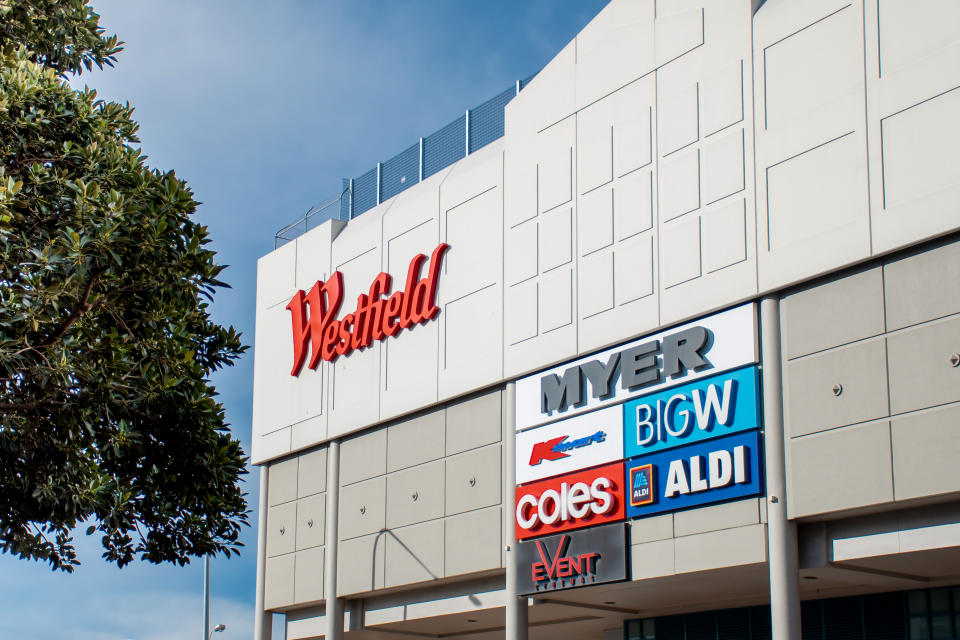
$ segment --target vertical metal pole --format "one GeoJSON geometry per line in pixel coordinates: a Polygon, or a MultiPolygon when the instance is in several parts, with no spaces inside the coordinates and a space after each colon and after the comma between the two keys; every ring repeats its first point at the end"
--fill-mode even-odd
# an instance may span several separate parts
{"type": "Polygon", "coordinates": [[[259,466],[260,481],[258,512],[257,563],[255,605],[254,640],[272,640],[272,614],[268,614],[265,610],[264,590],[265,586],[266,545],[267,529],[268,501],[268,466],[259,466]]]}
{"type": "Polygon", "coordinates": [[[468,108],[465,112],[465,156],[469,155],[470,151],[469,139],[470,123],[470,112],[468,108]]]}
{"type": "Polygon", "coordinates": [[[503,536],[505,547],[506,573],[505,583],[505,640],[528,640],[528,607],[527,598],[518,597],[518,570],[514,521],[515,517],[515,476],[516,460],[515,440],[516,426],[515,383],[511,382],[506,385],[504,400],[506,410],[503,428],[503,434],[506,463],[505,480],[505,489],[503,498],[503,536]]]}
{"type": "Polygon", "coordinates": [[[376,194],[377,196],[376,201],[378,205],[381,203],[381,183],[382,167],[382,163],[377,162],[377,189],[376,194]]]}
{"type": "Polygon", "coordinates": [[[517,79],[516,84],[515,97],[517,94],[518,96],[521,89],[521,80],[517,79]]]}
{"type": "Polygon", "coordinates": [[[352,177],[350,180],[349,207],[349,211],[348,213],[349,219],[353,219],[354,209],[354,180],[352,177]]]}
{"type": "Polygon", "coordinates": [[[328,447],[325,540],[326,556],[324,566],[324,595],[326,603],[326,640],[342,640],[344,633],[344,617],[343,600],[337,597],[338,524],[339,482],[339,442],[335,440],[330,442],[328,447]]]}
{"type": "Polygon", "coordinates": [[[760,313],[761,349],[764,419],[764,442],[766,465],[767,509],[767,524],[772,634],[773,640],[797,640],[801,638],[797,531],[795,522],[788,520],[786,486],[785,445],[783,421],[782,375],[779,300],[775,295],[762,298],[760,313]]]}
{"type": "Polygon", "coordinates": [[[203,640],[208,640],[209,630],[209,601],[210,579],[210,563],[209,554],[204,556],[203,579],[203,640]]]}

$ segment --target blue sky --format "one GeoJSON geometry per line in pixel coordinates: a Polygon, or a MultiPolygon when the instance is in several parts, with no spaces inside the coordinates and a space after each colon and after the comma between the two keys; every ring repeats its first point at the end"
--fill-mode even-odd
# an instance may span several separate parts
{"type": "MultiPolygon", "coordinates": [[[[212,311],[217,321],[240,328],[248,345],[253,341],[256,258],[272,250],[274,233],[314,205],[338,193],[342,177],[355,177],[395,154],[543,66],[606,4],[606,0],[412,0],[408,1],[208,0],[93,0],[105,27],[127,43],[115,69],[84,75],[73,84],[94,86],[103,98],[134,104],[144,150],[154,168],[173,169],[190,184],[202,204],[196,217],[209,227],[220,261],[231,266],[222,276],[234,288],[218,292],[212,311]]],[[[72,575],[53,573],[45,566],[0,555],[0,637],[35,640],[150,640],[195,637],[200,629],[201,562],[184,568],[134,563],[121,571],[99,560],[99,541],[79,534],[78,545],[82,566],[72,575]]],[[[251,637],[255,571],[255,526],[245,531],[242,557],[212,562],[212,624],[227,623],[218,640],[251,637]]],[[[235,433],[249,452],[253,350],[234,367],[214,378],[235,433]]],[[[257,506],[258,472],[253,468],[247,482],[251,506],[257,506]]]]}

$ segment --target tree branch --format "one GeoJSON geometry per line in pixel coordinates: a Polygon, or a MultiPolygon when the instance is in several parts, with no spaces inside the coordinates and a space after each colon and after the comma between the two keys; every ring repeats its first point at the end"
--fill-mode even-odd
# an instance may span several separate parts
{"type": "Polygon", "coordinates": [[[30,348],[35,350],[42,349],[52,345],[60,340],[81,317],[86,312],[90,310],[89,300],[93,289],[102,272],[96,272],[91,277],[84,289],[83,293],[79,302],[60,326],[51,336],[35,345],[30,348]]]}

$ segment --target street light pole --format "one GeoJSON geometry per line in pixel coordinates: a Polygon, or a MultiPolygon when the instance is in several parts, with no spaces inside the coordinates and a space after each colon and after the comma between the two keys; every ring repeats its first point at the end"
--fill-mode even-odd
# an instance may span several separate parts
{"type": "Polygon", "coordinates": [[[204,555],[203,583],[203,640],[209,640],[209,607],[210,573],[210,566],[209,555],[204,555]]]}

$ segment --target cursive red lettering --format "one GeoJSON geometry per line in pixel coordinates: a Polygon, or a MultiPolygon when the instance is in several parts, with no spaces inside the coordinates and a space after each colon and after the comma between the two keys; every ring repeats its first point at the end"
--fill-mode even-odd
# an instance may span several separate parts
{"type": "Polygon", "coordinates": [[[369,346],[372,341],[395,335],[404,329],[431,319],[441,310],[436,303],[437,286],[443,257],[449,246],[443,242],[433,251],[427,276],[420,280],[420,273],[427,257],[421,253],[413,257],[408,268],[405,290],[391,293],[391,276],[386,273],[379,273],[370,286],[369,295],[359,294],[355,311],[348,314],[341,320],[336,320],[343,297],[342,273],[336,270],[327,281],[317,281],[309,292],[297,291],[286,307],[290,311],[294,357],[291,375],[298,376],[307,360],[308,347],[311,352],[308,367],[316,369],[321,359],[332,362],[338,357],[369,346]]]}
{"type": "Polygon", "coordinates": [[[385,336],[393,336],[402,329],[401,323],[394,321],[401,315],[403,302],[405,297],[403,291],[397,291],[387,300],[383,318],[382,331],[385,336]]]}

